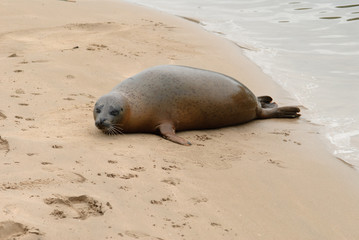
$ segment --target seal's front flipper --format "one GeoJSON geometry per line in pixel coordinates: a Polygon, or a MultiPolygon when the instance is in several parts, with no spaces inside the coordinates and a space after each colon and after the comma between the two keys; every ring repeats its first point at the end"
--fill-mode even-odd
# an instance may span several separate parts
{"type": "Polygon", "coordinates": [[[166,139],[179,144],[187,146],[190,146],[191,144],[190,142],[180,137],[175,134],[174,126],[170,123],[163,123],[158,126],[158,130],[159,129],[161,135],[166,139]]]}

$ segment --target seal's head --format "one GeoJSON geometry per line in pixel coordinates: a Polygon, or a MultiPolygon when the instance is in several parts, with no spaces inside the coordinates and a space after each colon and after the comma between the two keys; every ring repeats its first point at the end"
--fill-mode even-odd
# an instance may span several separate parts
{"type": "Polygon", "coordinates": [[[93,111],[95,123],[96,127],[101,130],[105,133],[111,135],[122,133],[122,124],[124,120],[124,113],[126,105],[126,101],[123,97],[116,94],[111,94],[111,93],[101,97],[96,103],[93,111]]]}

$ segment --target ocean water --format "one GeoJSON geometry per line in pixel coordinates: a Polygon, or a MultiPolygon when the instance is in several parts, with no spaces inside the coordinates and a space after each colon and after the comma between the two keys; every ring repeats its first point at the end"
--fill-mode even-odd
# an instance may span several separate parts
{"type": "Polygon", "coordinates": [[[192,18],[200,21],[204,28],[229,39],[245,47],[245,54],[257,64],[285,89],[291,93],[300,103],[309,109],[304,118],[315,124],[322,125],[323,133],[329,149],[335,156],[359,168],[359,105],[359,0],[317,0],[313,1],[283,0],[167,0],[127,0],[127,1],[147,6],[176,15],[192,18]]]}

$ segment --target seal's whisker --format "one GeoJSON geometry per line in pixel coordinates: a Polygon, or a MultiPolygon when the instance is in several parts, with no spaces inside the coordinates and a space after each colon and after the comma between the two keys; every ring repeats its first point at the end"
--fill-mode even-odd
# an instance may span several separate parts
{"type": "Polygon", "coordinates": [[[110,136],[116,135],[114,133],[113,127],[111,126],[105,130],[105,133],[110,136]]]}
{"type": "Polygon", "coordinates": [[[119,134],[125,135],[124,134],[122,131],[123,129],[117,126],[114,125],[116,124],[113,124],[111,125],[105,130],[104,131],[105,134],[112,136],[119,134]]]}
{"type": "Polygon", "coordinates": [[[118,129],[123,130],[122,125],[120,124],[113,124],[111,125],[118,129]]]}
{"type": "Polygon", "coordinates": [[[123,135],[126,135],[122,132],[123,130],[123,129],[116,126],[114,126],[114,129],[116,133],[123,135]]]}
{"type": "Polygon", "coordinates": [[[116,133],[115,129],[111,126],[111,132],[112,136],[116,135],[116,133]]]}

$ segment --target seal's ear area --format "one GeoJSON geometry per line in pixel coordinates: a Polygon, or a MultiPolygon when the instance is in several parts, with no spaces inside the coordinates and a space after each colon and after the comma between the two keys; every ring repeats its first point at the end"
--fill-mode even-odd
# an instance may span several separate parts
{"type": "Polygon", "coordinates": [[[163,123],[158,126],[158,130],[159,130],[161,135],[166,139],[172,141],[172,142],[187,146],[193,145],[190,142],[176,135],[175,132],[173,124],[169,123],[163,123]]]}

